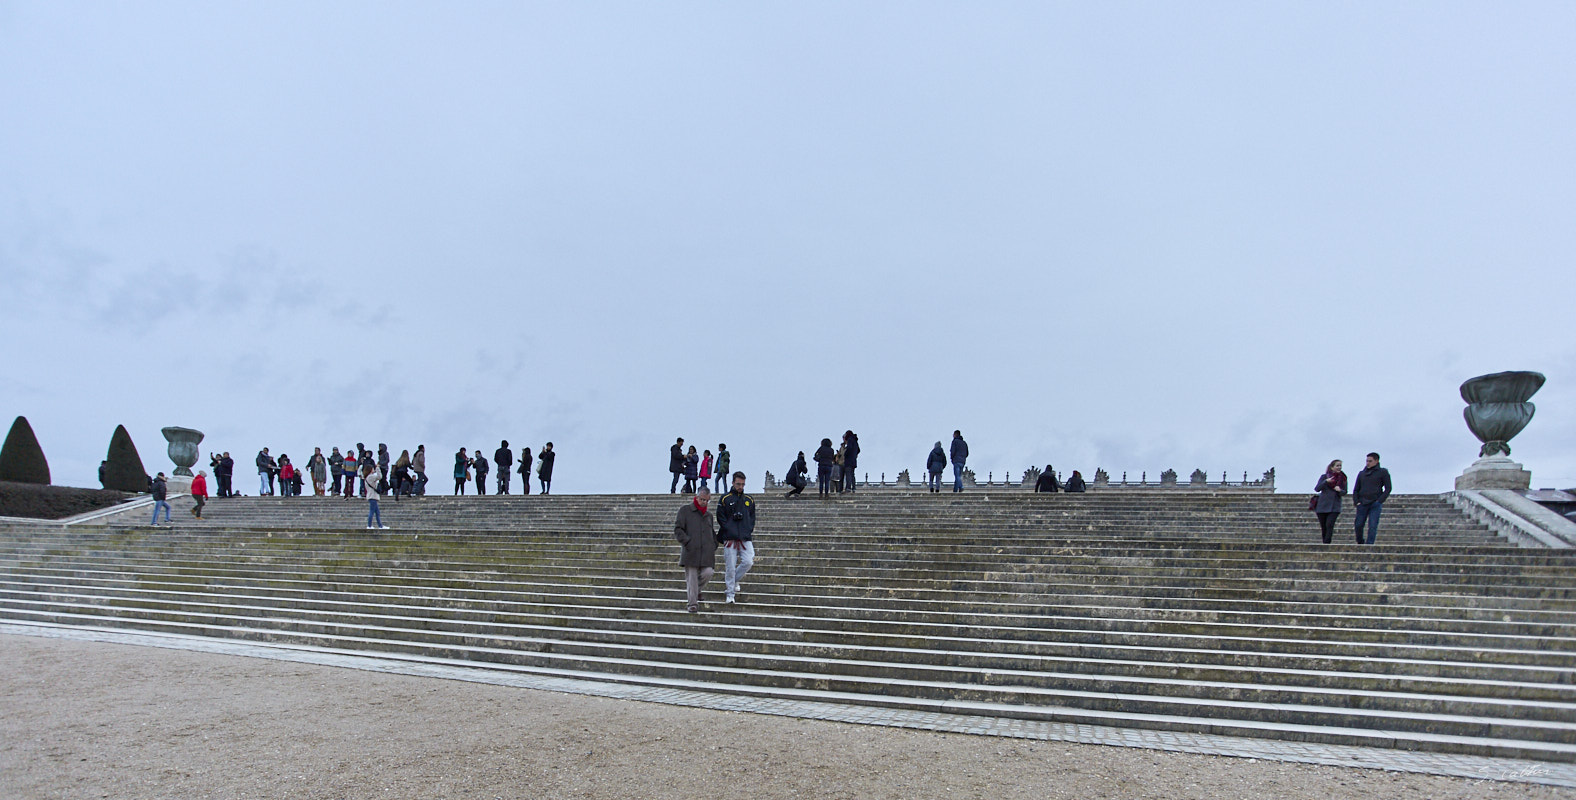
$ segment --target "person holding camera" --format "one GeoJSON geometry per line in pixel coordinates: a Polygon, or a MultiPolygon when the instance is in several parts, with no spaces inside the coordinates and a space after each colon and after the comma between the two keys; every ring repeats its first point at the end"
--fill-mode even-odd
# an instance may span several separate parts
{"type": "Polygon", "coordinates": [[[735,604],[740,582],[752,567],[755,559],[752,537],[756,519],[756,509],[751,498],[745,494],[746,475],[742,471],[733,473],[731,490],[720,503],[717,516],[719,528],[718,538],[724,550],[725,582],[725,603],[735,604]]]}

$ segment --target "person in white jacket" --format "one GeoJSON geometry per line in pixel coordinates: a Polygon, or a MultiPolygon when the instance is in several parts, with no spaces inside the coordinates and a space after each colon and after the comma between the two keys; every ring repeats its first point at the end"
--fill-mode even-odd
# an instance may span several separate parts
{"type": "Polygon", "coordinates": [[[369,462],[362,467],[363,479],[363,485],[366,489],[369,506],[367,529],[374,529],[389,530],[388,526],[382,524],[379,506],[379,501],[387,489],[383,483],[376,464],[369,462]]]}

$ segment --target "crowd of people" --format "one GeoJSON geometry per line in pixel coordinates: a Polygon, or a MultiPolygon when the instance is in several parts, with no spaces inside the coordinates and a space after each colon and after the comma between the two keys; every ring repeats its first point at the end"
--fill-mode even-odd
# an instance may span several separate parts
{"type": "Polygon", "coordinates": [[[476,495],[487,495],[487,477],[489,472],[496,471],[495,495],[511,494],[511,474],[521,475],[521,494],[531,495],[530,478],[534,461],[541,494],[550,494],[555,455],[552,442],[546,442],[535,457],[529,447],[522,448],[518,461],[513,457],[508,440],[503,440],[493,454],[493,459],[490,464],[479,447],[472,455],[468,455],[467,448],[461,447],[455,455],[454,472],[455,485],[454,494],[464,496],[468,484],[474,481],[476,495]]]}

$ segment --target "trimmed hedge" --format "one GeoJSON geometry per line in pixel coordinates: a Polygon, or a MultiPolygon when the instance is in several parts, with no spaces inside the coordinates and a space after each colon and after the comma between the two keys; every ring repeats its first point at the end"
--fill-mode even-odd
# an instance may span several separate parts
{"type": "Polygon", "coordinates": [[[47,485],[51,483],[50,473],[46,458],[27,419],[19,415],[14,422],[0,450],[0,481],[7,481],[47,485]]]}
{"type": "Polygon", "coordinates": [[[138,452],[129,434],[122,424],[115,429],[110,443],[101,481],[105,489],[133,492],[145,492],[149,490],[148,475],[138,452]]]}

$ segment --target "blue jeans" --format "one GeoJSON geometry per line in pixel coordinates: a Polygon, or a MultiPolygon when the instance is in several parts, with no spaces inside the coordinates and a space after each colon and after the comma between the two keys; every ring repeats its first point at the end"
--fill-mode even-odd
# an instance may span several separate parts
{"type": "Polygon", "coordinates": [[[265,495],[269,493],[269,474],[265,472],[259,472],[260,484],[259,495],[265,495]]]}
{"type": "Polygon", "coordinates": [[[1366,504],[1356,504],[1355,509],[1355,531],[1357,543],[1371,545],[1375,542],[1382,509],[1382,502],[1375,502],[1366,504]],[[1367,537],[1365,543],[1363,534],[1365,520],[1367,524],[1367,537]]]}
{"type": "Polygon", "coordinates": [[[941,480],[942,472],[938,471],[928,472],[929,478],[927,484],[928,488],[935,492],[939,492],[941,484],[941,480]]]}
{"type": "Polygon", "coordinates": [[[154,506],[152,522],[155,526],[158,522],[160,508],[164,509],[165,519],[166,523],[170,522],[170,504],[164,500],[156,500],[154,506]]]}
{"type": "Polygon", "coordinates": [[[954,462],[953,467],[955,479],[953,492],[963,492],[963,478],[964,464],[959,462],[954,462]]]}
{"type": "Polygon", "coordinates": [[[368,527],[382,527],[382,522],[379,507],[379,503],[377,499],[369,499],[368,527]]]}

